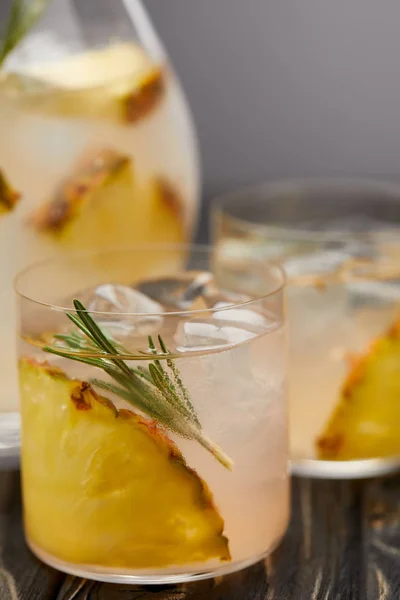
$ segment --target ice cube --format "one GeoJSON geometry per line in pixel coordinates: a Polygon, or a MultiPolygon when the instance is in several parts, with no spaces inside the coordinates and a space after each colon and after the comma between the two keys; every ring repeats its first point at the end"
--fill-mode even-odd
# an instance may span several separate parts
{"type": "Polygon", "coordinates": [[[171,276],[143,281],[136,285],[137,289],[148,296],[158,301],[170,310],[199,310],[208,308],[210,298],[213,305],[216,300],[218,292],[214,283],[214,277],[210,272],[204,271],[188,271],[178,276],[171,276]]]}
{"type": "Polygon", "coordinates": [[[142,293],[130,287],[118,284],[104,284],[97,287],[93,291],[93,296],[87,307],[90,311],[105,312],[142,313],[158,313],[163,312],[162,306],[157,302],[146,296],[142,293]]]}
{"type": "Polygon", "coordinates": [[[213,319],[222,319],[226,321],[232,321],[238,323],[246,324],[252,326],[260,326],[264,328],[267,324],[266,317],[260,313],[253,309],[244,307],[232,308],[233,302],[221,301],[215,304],[213,308],[216,312],[212,314],[213,319]],[[228,310],[219,310],[221,309],[230,309],[228,310]]]}
{"type": "Polygon", "coordinates": [[[107,283],[98,286],[91,290],[85,290],[81,293],[74,296],[81,301],[90,312],[108,313],[95,316],[97,323],[106,328],[109,333],[118,339],[137,334],[150,334],[162,326],[164,309],[160,304],[139,291],[124,285],[107,283]],[[135,315],[128,314],[135,313],[135,315]]]}
{"type": "Polygon", "coordinates": [[[196,271],[188,271],[178,276],[172,276],[148,280],[140,282],[136,287],[142,292],[153,299],[158,301],[170,311],[202,310],[213,309],[219,306],[230,306],[238,302],[244,302],[250,300],[250,297],[235,293],[229,293],[219,290],[213,274],[206,271],[196,271]]]}
{"type": "Polygon", "coordinates": [[[285,271],[289,278],[304,275],[323,275],[327,273],[331,273],[341,266],[351,258],[352,254],[345,250],[328,250],[324,251],[316,251],[289,257],[284,262],[285,271]]]}
{"type": "Polygon", "coordinates": [[[283,260],[285,269],[289,277],[293,277],[301,275],[323,275],[327,273],[331,273],[341,268],[355,268],[358,262],[361,267],[363,263],[368,265],[370,261],[376,260],[379,254],[379,248],[375,245],[371,244],[367,237],[365,240],[361,239],[345,240],[334,242],[329,242],[329,247],[318,249],[311,252],[299,253],[292,254],[283,260]]]}
{"type": "Polygon", "coordinates": [[[344,286],[340,284],[328,286],[322,290],[309,286],[305,287],[299,286],[289,286],[287,290],[287,305],[292,345],[299,345],[299,353],[306,345],[310,350],[314,350],[319,342],[331,344],[327,338],[337,337],[339,330],[343,335],[343,327],[348,327],[348,321],[351,317],[348,310],[348,293],[344,286]]]}
{"type": "Polygon", "coordinates": [[[201,319],[192,319],[179,322],[175,336],[177,352],[191,352],[220,349],[238,344],[254,337],[255,333],[239,326],[234,326],[231,321],[217,320],[212,322],[201,319]]]}

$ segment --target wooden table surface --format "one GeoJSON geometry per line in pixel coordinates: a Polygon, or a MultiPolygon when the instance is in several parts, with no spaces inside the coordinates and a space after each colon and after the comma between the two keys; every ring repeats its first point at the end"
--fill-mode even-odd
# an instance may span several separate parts
{"type": "Polygon", "coordinates": [[[183,585],[155,587],[151,586],[135,587],[123,585],[102,584],[64,575],[45,566],[32,555],[25,545],[22,526],[19,476],[17,472],[0,472],[0,600],[257,600],[400,600],[400,475],[378,480],[351,482],[336,482],[301,479],[293,479],[293,504],[292,521],[287,535],[282,545],[268,560],[244,571],[218,579],[183,585]]]}

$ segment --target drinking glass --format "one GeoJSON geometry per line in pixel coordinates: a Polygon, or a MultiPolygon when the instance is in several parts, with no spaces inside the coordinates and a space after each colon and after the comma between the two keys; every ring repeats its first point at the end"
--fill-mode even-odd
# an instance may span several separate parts
{"type": "Polygon", "coordinates": [[[71,574],[110,582],[151,583],[189,581],[235,571],[260,560],[276,546],[287,528],[289,512],[287,417],[285,397],[285,327],[283,309],[284,274],[278,265],[252,260],[235,266],[204,247],[151,246],[83,254],[42,262],[28,268],[17,277],[15,284],[19,317],[18,346],[22,425],[22,473],[26,541],[37,556],[50,565],[71,574]]]}
{"type": "Polygon", "coordinates": [[[400,185],[368,180],[319,179],[276,182],[231,193],[215,202],[213,216],[213,235],[218,252],[234,261],[243,257],[282,260],[288,277],[287,300],[289,327],[289,423],[291,460],[295,473],[327,477],[361,477],[391,470],[400,466],[400,438],[397,431],[400,418],[400,304],[400,185]]]}
{"type": "MultiPolygon", "coordinates": [[[[7,351],[2,354],[3,367],[0,388],[0,458],[8,451],[14,454],[19,450],[19,423],[15,361],[12,279],[16,272],[29,263],[83,249],[97,249],[118,245],[149,242],[182,243],[190,239],[197,216],[199,192],[199,172],[196,140],[191,116],[179,82],[140,0],[115,0],[108,2],[93,0],[55,0],[50,2],[39,20],[0,66],[0,269],[2,284],[0,295],[0,336],[7,351]]],[[[33,8],[38,0],[32,0],[27,6],[33,8]]]]}

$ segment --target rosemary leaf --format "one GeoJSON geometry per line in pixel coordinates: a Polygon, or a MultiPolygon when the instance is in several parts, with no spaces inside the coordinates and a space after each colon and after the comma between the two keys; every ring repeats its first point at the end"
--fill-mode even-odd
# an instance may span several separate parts
{"type": "MultiPolygon", "coordinates": [[[[194,409],[189,400],[187,391],[184,387],[174,363],[171,359],[166,358],[167,365],[171,370],[178,383],[180,394],[179,392],[174,384],[173,380],[169,377],[168,373],[164,368],[159,359],[154,359],[154,364],[157,369],[157,372],[152,370],[153,379],[157,378],[158,381],[157,386],[164,391],[165,395],[169,398],[172,405],[187,419],[194,418],[198,425],[201,425],[194,410],[194,409]]],[[[160,347],[166,357],[169,353],[160,335],[158,336],[160,347]]],[[[155,351],[154,343],[151,337],[149,335],[149,344],[151,349],[155,351]]]]}
{"type": "Polygon", "coordinates": [[[68,352],[68,349],[62,350],[55,347],[45,346],[43,348],[44,351],[52,354],[57,355],[63,358],[80,362],[94,366],[99,367],[103,369],[103,365],[99,359],[94,358],[86,357],[77,353],[76,354],[68,352]]]}
{"type": "MultiPolygon", "coordinates": [[[[67,313],[67,316],[73,324],[74,323],[94,344],[96,344],[96,342],[91,333],[80,319],[76,316],[70,313],[67,313]]],[[[76,335],[74,332],[75,338],[76,338],[77,333],[76,335]]]]}
{"type": "MultiPolygon", "coordinates": [[[[200,423],[198,419],[193,405],[190,400],[188,391],[184,385],[182,381],[178,370],[175,364],[172,360],[167,358],[166,361],[168,366],[171,371],[179,389],[180,389],[184,402],[188,410],[192,417],[197,423],[200,427],[200,423]]],[[[168,355],[169,353],[165,345],[161,336],[159,334],[158,338],[160,346],[164,354],[168,355]]]]}
{"type": "Polygon", "coordinates": [[[158,412],[154,410],[145,402],[144,403],[141,396],[130,389],[128,390],[110,383],[101,380],[95,379],[91,379],[90,382],[92,385],[105,391],[110,392],[119,397],[125,400],[130,404],[136,408],[147,414],[152,418],[159,418],[158,412]]]}
{"type": "MultiPolygon", "coordinates": [[[[170,384],[157,369],[154,365],[149,365],[149,371],[151,374],[154,383],[163,396],[164,402],[167,402],[170,408],[170,410],[174,411],[176,420],[182,420],[183,427],[185,424],[185,420],[189,419],[190,415],[185,411],[185,407],[181,404],[180,400],[174,393],[171,389],[170,384]]],[[[180,431],[182,428],[180,426],[180,431]]]]}
{"type": "MultiPolygon", "coordinates": [[[[90,334],[92,341],[105,351],[113,356],[118,355],[119,353],[116,347],[109,340],[89,314],[84,306],[78,300],[74,300],[74,306],[81,321],[90,334]]],[[[130,370],[128,366],[121,360],[112,357],[112,361],[123,371],[129,375],[130,370]]]]}
{"type": "Polygon", "coordinates": [[[147,370],[141,366],[139,366],[136,370],[136,371],[138,374],[140,376],[145,379],[151,383],[153,382],[153,381],[148,371],[149,370],[147,370]]]}

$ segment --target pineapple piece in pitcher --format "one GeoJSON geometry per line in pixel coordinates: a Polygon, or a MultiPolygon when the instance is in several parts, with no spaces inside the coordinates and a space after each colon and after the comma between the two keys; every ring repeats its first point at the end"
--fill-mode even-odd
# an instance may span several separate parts
{"type": "Polygon", "coordinates": [[[10,212],[13,210],[20,199],[20,194],[13,189],[8,182],[2,170],[0,168],[0,216],[5,213],[10,212]]]}
{"type": "Polygon", "coordinates": [[[42,113],[74,118],[98,119],[130,124],[135,124],[152,113],[159,105],[166,92],[165,76],[162,68],[154,64],[145,52],[137,45],[130,43],[114,43],[108,47],[74,55],[56,63],[39,64],[29,68],[24,74],[29,87],[42,87],[44,91],[40,96],[28,99],[30,107],[42,113]]]}
{"type": "Polygon", "coordinates": [[[84,158],[66,179],[61,183],[51,199],[33,212],[28,223],[39,232],[52,236],[54,240],[68,247],[81,249],[96,248],[100,249],[107,245],[119,245],[153,241],[171,243],[184,241],[185,237],[180,199],[173,187],[161,178],[157,178],[146,184],[139,185],[135,179],[134,169],[130,157],[109,149],[97,150],[84,158]]]}
{"type": "Polygon", "coordinates": [[[130,569],[199,563],[214,559],[225,561],[230,559],[228,541],[223,534],[224,524],[205,482],[188,466],[178,448],[155,424],[128,410],[117,410],[112,402],[98,395],[87,383],[69,379],[60,369],[29,359],[21,359],[19,371],[22,412],[22,426],[28,433],[23,444],[23,478],[25,494],[25,520],[28,537],[38,548],[65,561],[130,569]]]}
{"type": "Polygon", "coordinates": [[[387,333],[387,334],[376,340],[368,352],[355,363],[344,385],[340,400],[323,433],[317,443],[319,458],[327,460],[346,460],[396,456],[400,454],[400,318],[387,333]]]}

